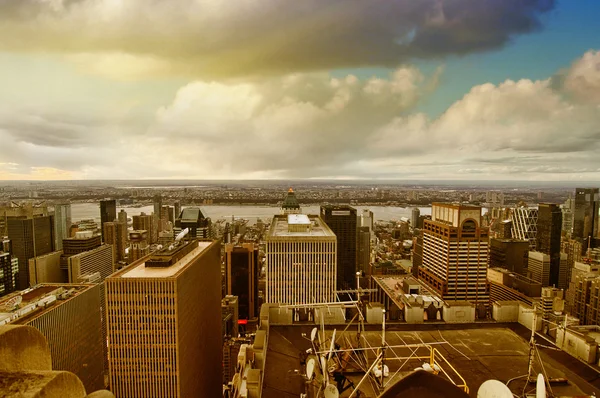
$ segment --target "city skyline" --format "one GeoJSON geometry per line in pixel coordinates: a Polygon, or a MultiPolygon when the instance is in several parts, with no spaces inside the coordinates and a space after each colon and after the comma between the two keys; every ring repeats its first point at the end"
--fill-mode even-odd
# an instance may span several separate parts
{"type": "Polygon", "coordinates": [[[589,0],[575,2],[547,0],[509,1],[400,1],[366,3],[354,1],[261,2],[244,1],[233,7],[218,2],[185,0],[152,2],[79,1],[30,1],[0,3],[0,31],[5,39],[0,44],[0,100],[5,106],[0,113],[0,180],[163,179],[310,179],[600,181],[600,161],[596,155],[600,141],[600,31],[594,18],[600,11],[600,3],[589,0]]]}

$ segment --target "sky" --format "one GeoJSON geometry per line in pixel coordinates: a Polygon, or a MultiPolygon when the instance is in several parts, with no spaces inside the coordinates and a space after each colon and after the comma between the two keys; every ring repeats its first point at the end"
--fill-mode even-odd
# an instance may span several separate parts
{"type": "Polygon", "coordinates": [[[308,179],[600,181],[600,1],[591,0],[235,0],[0,0],[0,180],[143,179],[308,179]]]}

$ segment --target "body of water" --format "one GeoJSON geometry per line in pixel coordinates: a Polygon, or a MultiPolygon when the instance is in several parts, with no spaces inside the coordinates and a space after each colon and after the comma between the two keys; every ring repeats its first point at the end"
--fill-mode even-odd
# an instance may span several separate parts
{"type": "MultiPolygon", "coordinates": [[[[227,206],[221,205],[205,205],[199,206],[204,214],[214,220],[225,218],[231,221],[232,217],[248,219],[252,225],[259,218],[266,222],[275,215],[280,213],[280,208],[276,206],[236,205],[227,206]]],[[[373,212],[375,221],[380,220],[398,220],[402,217],[411,218],[412,207],[377,206],[354,206],[357,210],[359,216],[365,208],[373,212]]],[[[99,223],[100,221],[100,212],[99,203],[75,203],[71,205],[71,213],[73,222],[85,219],[93,219],[99,223]]],[[[153,212],[153,205],[138,207],[132,207],[126,206],[117,208],[117,213],[122,209],[126,211],[129,217],[133,215],[138,215],[142,212],[149,214],[153,212]]],[[[303,206],[301,211],[305,214],[319,214],[319,206],[313,205],[311,206],[303,206]]],[[[431,215],[431,207],[419,207],[421,215],[431,215]]]]}

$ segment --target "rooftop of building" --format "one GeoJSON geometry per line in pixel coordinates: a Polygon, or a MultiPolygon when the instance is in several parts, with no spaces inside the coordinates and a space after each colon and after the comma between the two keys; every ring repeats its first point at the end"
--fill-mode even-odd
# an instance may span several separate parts
{"type": "Polygon", "coordinates": [[[197,222],[205,218],[205,217],[200,208],[198,207],[188,207],[184,209],[183,209],[180,215],[180,218],[181,222],[186,223],[190,223],[197,222]]]}
{"type": "MultiPolygon", "coordinates": [[[[408,344],[420,345],[418,355],[426,355],[429,351],[423,346],[428,344],[435,348],[464,379],[470,391],[470,396],[476,396],[479,388],[484,381],[495,379],[505,383],[511,379],[527,374],[529,355],[529,346],[527,341],[529,330],[517,323],[509,328],[497,325],[472,327],[468,325],[458,325],[425,329],[427,325],[419,329],[401,330],[389,325],[385,335],[387,349],[386,354],[390,377],[384,381],[390,385],[412,373],[415,368],[423,365],[423,360],[390,360],[393,357],[409,358],[415,351],[415,347],[401,347],[408,344]]],[[[263,396],[300,396],[304,391],[306,384],[301,376],[305,372],[300,361],[300,354],[311,347],[311,342],[301,334],[310,335],[312,326],[278,326],[270,325],[263,382],[263,396]]],[[[539,349],[546,371],[550,379],[567,378],[569,383],[552,384],[553,393],[557,396],[579,396],[593,393],[600,394],[597,373],[565,352],[546,349],[539,349]]],[[[372,329],[363,333],[362,345],[374,348],[363,351],[368,365],[373,362],[378,352],[375,347],[381,346],[381,331],[372,329]]],[[[351,360],[345,376],[356,385],[365,373],[359,369],[352,371],[356,367],[351,360]]],[[[363,383],[360,388],[362,397],[378,397],[372,383],[363,383]]],[[[510,388],[514,393],[521,394],[526,385],[524,378],[511,381],[510,388]]],[[[346,349],[353,337],[339,338],[341,331],[338,327],[336,340],[341,349],[346,349]]],[[[458,382],[449,366],[442,364],[442,368],[458,382]]],[[[332,336],[333,327],[326,327],[325,336],[332,336]]]]}
{"type": "Polygon", "coordinates": [[[95,284],[75,284],[43,283],[22,291],[14,292],[0,298],[0,324],[22,324],[39,316],[49,311],[58,303],[66,301],[97,285],[95,284]]]}
{"type": "Polygon", "coordinates": [[[482,207],[477,205],[473,205],[468,203],[459,203],[439,202],[433,202],[431,207],[442,207],[456,209],[463,210],[461,209],[469,210],[473,210],[482,209],[482,207]]]}
{"type": "MultiPolygon", "coordinates": [[[[200,255],[210,246],[216,242],[210,241],[195,241],[196,247],[187,254],[172,265],[165,267],[147,267],[146,262],[150,260],[153,255],[160,255],[161,252],[152,254],[144,257],[133,263],[129,266],[109,277],[110,279],[115,278],[169,278],[174,277],[190,264],[194,259],[200,255]]],[[[165,254],[169,255],[167,247],[165,254]]]]}
{"type": "Polygon", "coordinates": [[[373,276],[372,278],[375,283],[380,286],[395,304],[400,308],[404,308],[406,305],[411,306],[418,298],[423,302],[431,303],[435,302],[441,304],[445,302],[437,294],[411,275],[404,276],[373,276]],[[419,293],[417,294],[404,291],[405,282],[411,288],[417,285],[419,289],[419,293]]]}
{"type": "MultiPolygon", "coordinates": [[[[313,215],[277,215],[273,217],[267,238],[286,237],[334,237],[336,236],[327,225],[319,216],[313,215]],[[312,226],[309,230],[303,231],[297,231],[293,232],[289,231],[289,216],[303,216],[302,219],[307,218],[312,226]]],[[[292,220],[297,220],[297,218],[292,218],[292,220]]]]}
{"type": "MultiPolygon", "coordinates": [[[[488,268],[488,276],[494,275],[489,273],[490,269],[492,272],[494,271],[504,275],[507,275],[513,278],[526,283],[534,285],[541,285],[541,283],[537,281],[517,273],[518,272],[511,271],[505,268],[497,267],[490,267],[492,268],[488,268]]],[[[490,279],[489,277],[488,280],[490,279]]]]}

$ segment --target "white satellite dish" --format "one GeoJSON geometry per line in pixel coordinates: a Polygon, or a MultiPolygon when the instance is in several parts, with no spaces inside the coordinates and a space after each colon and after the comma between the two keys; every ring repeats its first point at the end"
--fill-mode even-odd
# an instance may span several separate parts
{"type": "Polygon", "coordinates": [[[311,341],[315,342],[313,341],[315,340],[318,330],[318,328],[316,327],[312,329],[311,333],[310,337],[311,335],[311,341]]]}
{"type": "Polygon", "coordinates": [[[542,374],[538,374],[536,385],[536,398],[546,398],[546,387],[544,377],[542,374]]]}
{"type": "Polygon", "coordinates": [[[513,398],[513,395],[510,389],[503,383],[497,380],[486,380],[479,388],[477,394],[477,398],[513,398]]]}
{"type": "Polygon", "coordinates": [[[309,380],[311,380],[313,376],[314,372],[315,362],[314,358],[310,358],[307,362],[306,367],[306,375],[309,380]]]}
{"type": "Polygon", "coordinates": [[[327,384],[324,391],[324,397],[327,398],[338,398],[339,396],[339,392],[337,388],[334,384],[327,384]]]}

